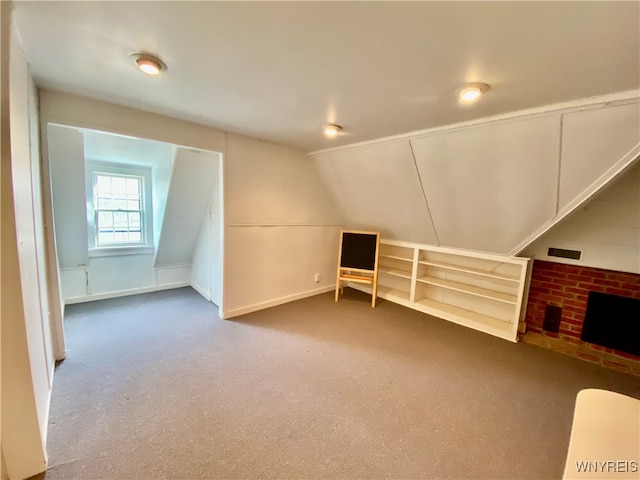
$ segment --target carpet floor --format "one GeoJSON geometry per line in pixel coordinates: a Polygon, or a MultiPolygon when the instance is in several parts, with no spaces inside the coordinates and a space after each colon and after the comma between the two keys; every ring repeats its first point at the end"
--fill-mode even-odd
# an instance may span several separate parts
{"type": "Polygon", "coordinates": [[[220,320],[216,307],[189,288],[182,289],[67,306],[65,324],[68,358],[56,368],[48,438],[49,466],[45,480],[72,479],[337,478],[489,478],[493,479],[562,478],[576,393],[583,388],[603,388],[640,398],[639,379],[527,344],[514,344],[384,301],[371,310],[368,296],[349,289],[336,305],[331,292],[229,320],[220,320]]]}

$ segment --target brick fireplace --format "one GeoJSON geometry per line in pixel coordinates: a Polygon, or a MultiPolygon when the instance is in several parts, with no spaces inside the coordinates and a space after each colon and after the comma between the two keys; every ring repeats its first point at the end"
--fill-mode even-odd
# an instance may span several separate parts
{"type": "Polygon", "coordinates": [[[534,260],[526,315],[527,333],[520,338],[525,342],[534,344],[610,368],[640,376],[640,356],[581,341],[581,335],[590,291],[640,299],[640,275],[580,266],[534,260]],[[548,320],[545,326],[545,312],[548,320]],[[550,331],[557,329],[557,333],[550,331]]]}

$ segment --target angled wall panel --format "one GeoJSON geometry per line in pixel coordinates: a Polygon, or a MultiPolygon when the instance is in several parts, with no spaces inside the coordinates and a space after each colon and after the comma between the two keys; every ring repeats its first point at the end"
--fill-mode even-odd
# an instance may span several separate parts
{"type": "Polygon", "coordinates": [[[589,201],[526,248],[522,255],[542,260],[635,273],[640,273],[640,161],[589,201]],[[549,247],[581,251],[581,259],[575,260],[548,256],[549,247]]]}
{"type": "Polygon", "coordinates": [[[177,148],[161,231],[155,258],[154,266],[190,264],[199,234],[203,217],[205,213],[214,188],[219,188],[219,180],[218,176],[220,155],[214,152],[207,152],[179,147],[177,148]]]}
{"type": "Polygon", "coordinates": [[[493,124],[417,138],[411,141],[436,230],[441,244],[445,246],[499,253],[506,253],[542,224],[554,217],[556,204],[559,137],[559,115],[552,114],[537,117],[493,124]]]}
{"type": "MultiPolygon", "coordinates": [[[[339,151],[330,154],[332,166],[337,178],[326,178],[325,182],[343,190],[345,194],[338,193],[337,199],[344,214],[346,227],[381,231],[382,237],[431,244],[438,244],[408,141],[396,142],[339,151]]],[[[332,170],[327,166],[325,173],[332,170]]]]}
{"type": "Polygon", "coordinates": [[[559,206],[561,210],[597,180],[629,151],[640,143],[640,107],[637,102],[630,104],[563,114],[562,152],[560,180],[559,206]]]}
{"type": "Polygon", "coordinates": [[[358,205],[353,200],[350,191],[343,182],[343,178],[339,175],[329,154],[323,154],[311,158],[321,182],[325,185],[328,193],[334,201],[336,211],[341,217],[343,225],[351,226],[351,219],[360,217],[360,213],[358,205]]]}
{"type": "Polygon", "coordinates": [[[54,215],[55,234],[60,267],[65,268],[70,268],[89,264],[88,249],[85,173],[84,141],[82,132],[75,129],[54,125],[48,125],[47,129],[48,143],[48,152],[54,215]]]}

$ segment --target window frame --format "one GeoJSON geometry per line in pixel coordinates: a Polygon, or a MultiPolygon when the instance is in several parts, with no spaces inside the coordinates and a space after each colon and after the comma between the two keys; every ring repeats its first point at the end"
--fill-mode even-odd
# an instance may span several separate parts
{"type": "Polygon", "coordinates": [[[116,163],[95,161],[87,161],[85,167],[86,187],[87,225],[89,257],[102,256],[153,253],[153,237],[152,184],[151,167],[137,166],[116,163]],[[141,180],[142,193],[141,198],[141,210],[142,214],[141,225],[141,231],[142,243],[124,243],[99,246],[97,240],[96,210],[94,203],[94,188],[96,175],[127,177],[135,177],[141,180]]]}

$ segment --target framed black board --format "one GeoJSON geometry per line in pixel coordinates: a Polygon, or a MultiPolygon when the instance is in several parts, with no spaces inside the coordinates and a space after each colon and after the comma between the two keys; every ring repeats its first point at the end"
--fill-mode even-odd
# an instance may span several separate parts
{"type": "Polygon", "coordinates": [[[374,271],[378,239],[377,234],[361,233],[343,232],[342,239],[342,245],[340,261],[340,266],[374,271]]]}
{"type": "Polygon", "coordinates": [[[372,285],[372,307],[375,307],[377,292],[378,258],[378,254],[380,238],[380,232],[374,232],[351,230],[341,230],[339,253],[339,258],[336,283],[335,301],[337,302],[339,298],[339,294],[343,289],[343,282],[352,282],[372,285]]]}

